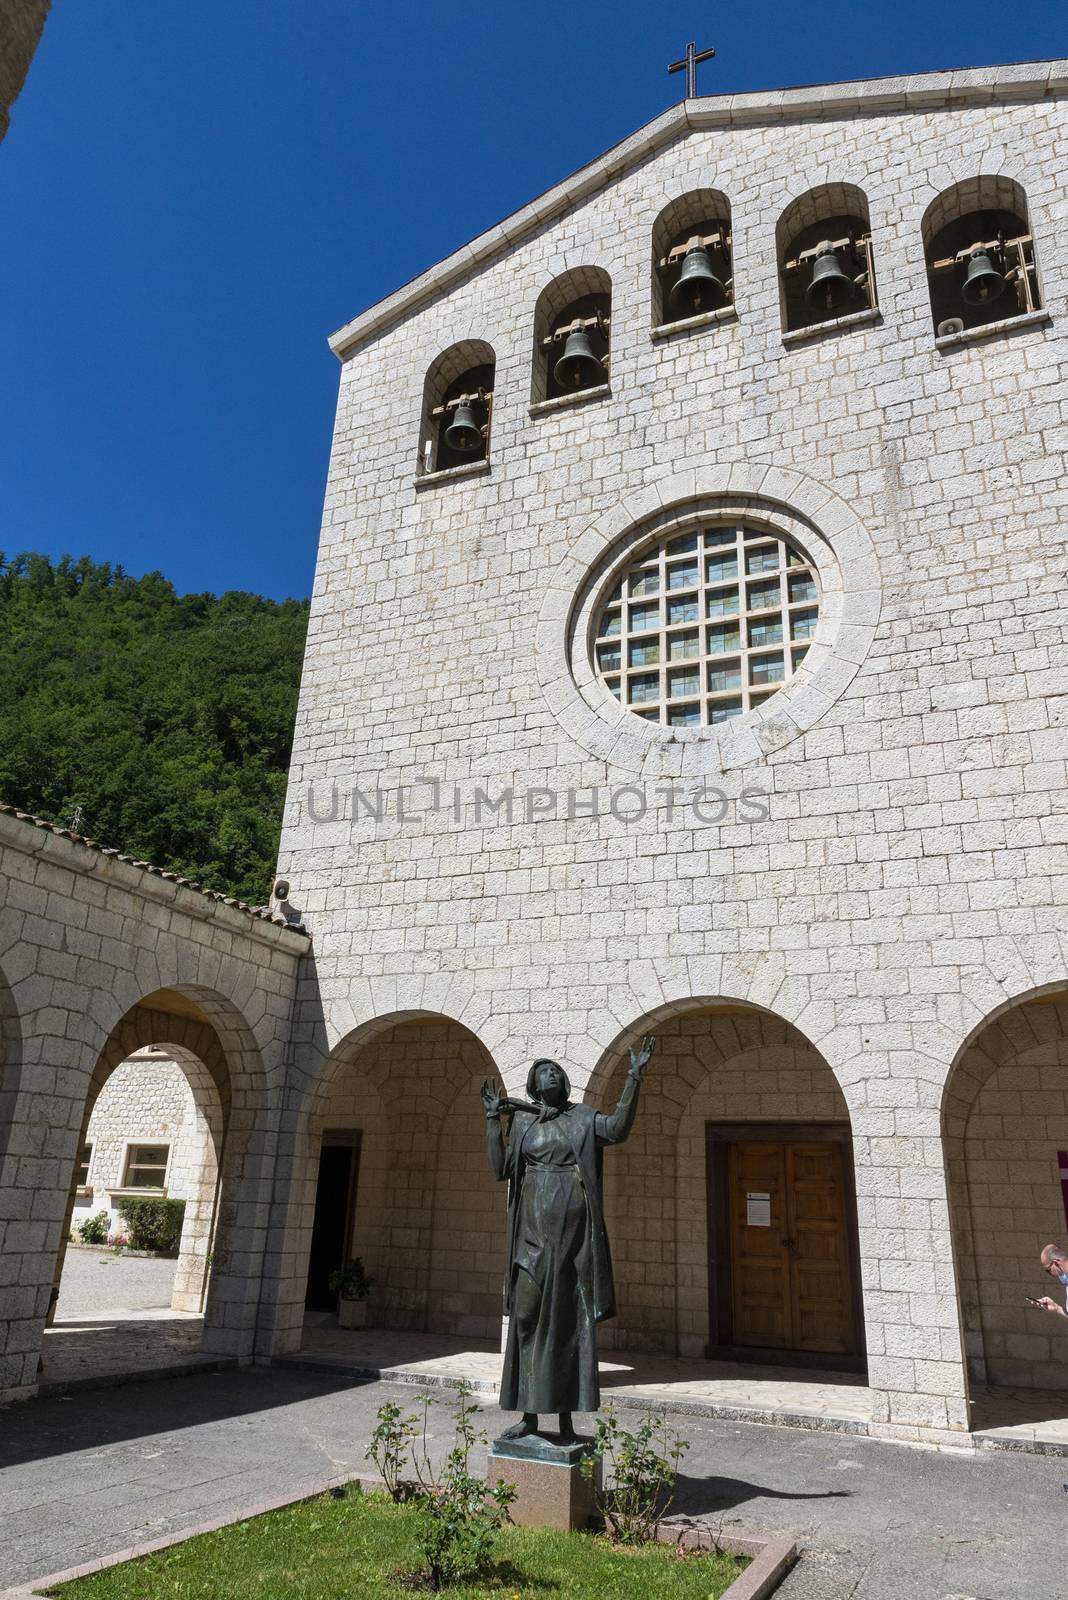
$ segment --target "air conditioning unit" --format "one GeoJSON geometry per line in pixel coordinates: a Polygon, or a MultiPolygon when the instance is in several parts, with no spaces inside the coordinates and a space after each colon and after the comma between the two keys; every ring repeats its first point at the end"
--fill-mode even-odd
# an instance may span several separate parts
{"type": "Polygon", "coordinates": [[[964,331],[964,320],[959,317],[950,317],[940,322],[937,326],[937,337],[943,337],[958,334],[964,331]]]}

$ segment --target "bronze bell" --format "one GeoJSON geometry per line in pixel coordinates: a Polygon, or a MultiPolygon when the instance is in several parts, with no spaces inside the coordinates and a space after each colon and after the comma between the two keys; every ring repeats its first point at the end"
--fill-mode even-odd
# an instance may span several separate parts
{"type": "Polygon", "coordinates": [[[820,251],[815,260],[811,280],[805,292],[805,302],[812,310],[834,312],[841,310],[855,295],[855,283],[842,269],[836,253],[828,243],[819,247],[820,251]]]}
{"type": "Polygon", "coordinates": [[[962,298],[968,306],[981,306],[992,302],[1000,297],[1007,285],[1007,280],[994,266],[987,251],[982,249],[972,253],[968,260],[964,284],[961,291],[962,298]]]}
{"type": "Polygon", "coordinates": [[[563,352],[553,368],[554,379],[562,388],[574,390],[590,387],[604,380],[604,370],[602,364],[593,353],[586,328],[580,327],[573,330],[567,335],[563,352]]]}
{"type": "Polygon", "coordinates": [[[484,439],[481,427],[478,425],[471,400],[465,397],[460,401],[444,434],[444,442],[450,449],[463,453],[472,453],[483,445],[484,439]]]}
{"type": "Polygon", "coordinates": [[[670,310],[681,318],[712,310],[725,303],[727,297],[725,285],[714,273],[708,250],[703,246],[696,246],[686,252],[679,277],[669,293],[668,300],[670,310]]]}

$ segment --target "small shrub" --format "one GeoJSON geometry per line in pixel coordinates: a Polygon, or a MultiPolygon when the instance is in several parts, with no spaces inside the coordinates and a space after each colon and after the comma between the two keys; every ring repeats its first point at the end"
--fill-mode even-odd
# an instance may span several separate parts
{"type": "MultiPolygon", "coordinates": [[[[395,1503],[408,1498],[409,1486],[403,1476],[415,1440],[419,1431],[419,1419],[416,1413],[404,1414],[399,1406],[392,1402],[386,1402],[377,1412],[377,1423],[364,1459],[373,1462],[385,1482],[387,1490],[395,1503]]],[[[425,1440],[427,1412],[432,1401],[429,1396],[424,1395],[423,1435],[425,1440]]]]}
{"type": "Polygon", "coordinates": [[[328,1279],[328,1285],[330,1289],[339,1293],[343,1299],[354,1301],[364,1301],[375,1281],[367,1275],[361,1258],[354,1258],[347,1268],[333,1272],[328,1279]]]}
{"type": "Polygon", "coordinates": [[[184,1219],[185,1201],[158,1197],[123,1198],[116,1207],[128,1228],[128,1243],[130,1248],[172,1254],[178,1249],[184,1219]]]}
{"type": "Polygon", "coordinates": [[[77,1227],[76,1231],[81,1242],[93,1245],[102,1245],[107,1243],[110,1219],[109,1214],[105,1209],[86,1219],[77,1227]]]}
{"type": "Polygon", "coordinates": [[[598,1495],[598,1507],[614,1537],[622,1544],[638,1544],[655,1540],[659,1524],[671,1508],[680,1460],[690,1444],[680,1436],[669,1431],[666,1415],[643,1415],[634,1431],[622,1426],[613,1406],[609,1405],[598,1419],[591,1455],[584,1458],[583,1471],[592,1478],[595,1459],[601,1458],[604,1481],[598,1495]]]}
{"type": "MultiPolygon", "coordinates": [[[[427,1564],[429,1581],[434,1590],[478,1576],[485,1568],[517,1492],[515,1485],[499,1482],[488,1494],[485,1481],[469,1472],[469,1456],[475,1445],[486,1442],[486,1435],[475,1427],[470,1385],[463,1381],[457,1388],[457,1402],[453,1412],[456,1440],[439,1477],[425,1479],[420,1501],[420,1545],[427,1564]]],[[[424,1408],[424,1462],[426,1461],[424,1408]]]]}

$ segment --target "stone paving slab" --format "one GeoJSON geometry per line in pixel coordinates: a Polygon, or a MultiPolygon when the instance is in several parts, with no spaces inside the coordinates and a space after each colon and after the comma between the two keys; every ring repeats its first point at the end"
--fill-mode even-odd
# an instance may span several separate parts
{"type": "Polygon", "coordinates": [[[118,1254],[103,1247],[88,1247],[70,1244],[65,1257],[56,1312],[56,1321],[106,1315],[121,1311],[169,1310],[177,1262],[173,1259],[118,1254]]]}
{"type": "Polygon", "coordinates": [[[235,1364],[226,1359],[201,1352],[203,1318],[198,1315],[174,1313],[168,1310],[135,1314],[121,1311],[115,1315],[58,1322],[46,1332],[42,1350],[43,1366],[38,1384],[41,1395],[66,1393],[78,1388],[106,1387],[157,1374],[235,1364]]]}
{"type": "MultiPolygon", "coordinates": [[[[850,1374],[685,1359],[644,1352],[608,1351],[598,1361],[603,1398],[619,1403],[669,1406],[674,1411],[730,1417],[740,1420],[767,1419],[782,1425],[817,1427],[840,1432],[865,1431],[871,1416],[870,1393],[860,1377],[850,1374]]],[[[497,1396],[503,1359],[499,1349],[485,1341],[463,1340],[444,1335],[377,1330],[353,1331],[307,1327],[300,1354],[278,1358],[276,1364],[345,1371],[409,1383],[448,1386],[465,1377],[479,1395],[497,1396]]]]}
{"type": "MultiPolygon", "coordinates": [[[[255,1368],[25,1403],[0,1410],[0,1585],[14,1585],[274,1499],[293,1487],[367,1471],[364,1453],[378,1407],[388,1398],[408,1407],[417,1399],[410,1388],[303,1370],[255,1368]]],[[[772,1428],[694,1417],[680,1426],[690,1443],[679,1488],[678,1511],[728,1533],[750,1531],[796,1538],[806,1554],[776,1593],[783,1600],[1043,1600],[1060,1593],[1064,1520],[1068,1505],[1061,1462],[1032,1456],[987,1452],[971,1455],[907,1449],[857,1436],[772,1428]]],[[[444,1395],[430,1410],[430,1439],[439,1460],[452,1436],[444,1395]]],[[[481,1421],[490,1438],[504,1425],[504,1415],[490,1405],[481,1421]]]]}

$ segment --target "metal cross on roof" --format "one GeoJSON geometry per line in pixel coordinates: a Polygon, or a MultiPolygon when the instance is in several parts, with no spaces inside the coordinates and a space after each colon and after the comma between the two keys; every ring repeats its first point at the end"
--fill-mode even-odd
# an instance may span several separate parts
{"type": "Polygon", "coordinates": [[[686,99],[696,97],[697,92],[696,81],[696,65],[714,57],[716,52],[713,47],[698,53],[695,41],[690,41],[686,47],[686,54],[683,59],[669,65],[668,72],[672,74],[685,69],[687,76],[686,99]]]}

